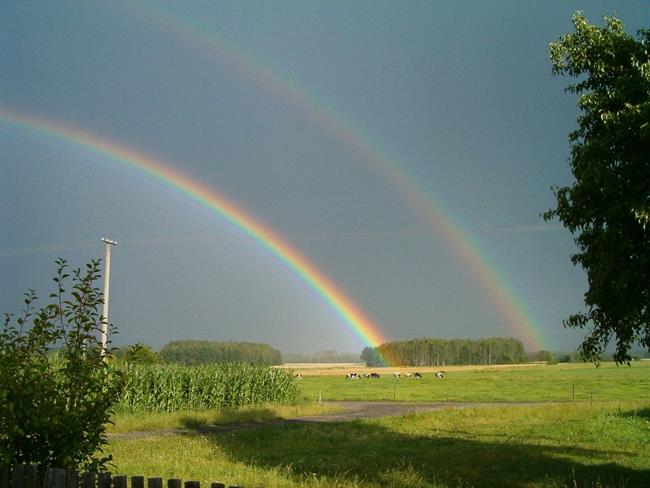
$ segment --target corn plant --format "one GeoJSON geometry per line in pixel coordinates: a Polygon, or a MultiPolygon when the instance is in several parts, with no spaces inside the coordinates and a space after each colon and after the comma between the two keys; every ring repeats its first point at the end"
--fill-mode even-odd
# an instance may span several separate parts
{"type": "Polygon", "coordinates": [[[136,365],[124,367],[125,386],[116,409],[122,412],[166,412],[182,410],[223,409],[231,409],[251,405],[258,405],[268,403],[291,403],[297,396],[297,387],[294,382],[292,375],[284,371],[241,363],[204,366],[162,365],[136,365]]]}

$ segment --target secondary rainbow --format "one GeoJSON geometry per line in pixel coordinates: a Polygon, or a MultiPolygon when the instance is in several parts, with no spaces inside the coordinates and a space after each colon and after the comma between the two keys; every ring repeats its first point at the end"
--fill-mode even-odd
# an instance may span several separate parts
{"type": "Polygon", "coordinates": [[[220,195],[216,190],[200,182],[164,161],[105,138],[66,124],[6,109],[0,109],[0,122],[69,142],[139,170],[194,199],[223,217],[246,234],[253,238],[306,282],[367,345],[376,346],[387,341],[380,329],[326,274],[294,247],[289,244],[268,226],[264,224],[244,209],[220,195]]]}
{"type": "Polygon", "coordinates": [[[435,195],[425,189],[410,175],[405,164],[399,164],[380,149],[381,145],[371,140],[333,108],[286,76],[282,76],[248,54],[226,42],[212,32],[206,32],[195,24],[163,11],[157,4],[152,6],[142,3],[122,4],[147,21],[214,54],[264,89],[281,97],[288,105],[305,114],[359,156],[377,171],[383,174],[409,203],[432,227],[436,233],[442,236],[447,246],[457,258],[473,275],[491,301],[496,307],[511,332],[521,339],[528,350],[544,349],[540,335],[542,328],[523,304],[504,276],[468,232],[463,230],[435,195]]]}

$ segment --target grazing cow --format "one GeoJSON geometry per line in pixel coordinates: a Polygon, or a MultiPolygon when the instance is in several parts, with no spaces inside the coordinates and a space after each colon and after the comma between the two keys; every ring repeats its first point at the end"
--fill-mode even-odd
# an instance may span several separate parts
{"type": "Polygon", "coordinates": [[[407,378],[411,378],[412,376],[412,374],[410,373],[405,373],[405,377],[407,378]]]}
{"type": "Polygon", "coordinates": [[[400,372],[397,372],[397,371],[393,373],[393,376],[397,378],[400,378],[401,376],[400,372]]]}
{"type": "Polygon", "coordinates": [[[415,378],[422,378],[422,377],[421,373],[417,372],[414,375],[415,378]]]}
{"type": "Polygon", "coordinates": [[[373,378],[379,379],[380,377],[381,376],[377,373],[374,372],[370,373],[370,377],[373,378]]]}
{"type": "Polygon", "coordinates": [[[302,380],[303,378],[302,374],[301,373],[297,373],[296,375],[295,373],[295,378],[298,380],[302,380]]]}
{"type": "Polygon", "coordinates": [[[368,379],[372,376],[367,372],[364,373],[364,378],[367,379],[368,379]]]}
{"type": "Polygon", "coordinates": [[[444,371],[437,371],[436,373],[435,371],[435,376],[440,379],[443,379],[444,377],[444,371]]]}
{"type": "Polygon", "coordinates": [[[348,373],[346,376],[347,379],[359,379],[360,377],[358,373],[348,373]]]}

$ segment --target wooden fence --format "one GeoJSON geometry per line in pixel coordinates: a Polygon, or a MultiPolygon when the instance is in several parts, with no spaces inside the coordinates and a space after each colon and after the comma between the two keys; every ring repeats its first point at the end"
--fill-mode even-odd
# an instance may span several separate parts
{"type": "MultiPolygon", "coordinates": [[[[162,478],[157,477],[147,478],[140,476],[113,476],[109,473],[80,473],[76,471],[58,468],[48,468],[44,476],[40,475],[35,465],[16,465],[11,469],[0,466],[0,488],[146,488],[194,488],[202,488],[199,481],[183,481],[179,479],[168,479],[165,484],[162,478]]],[[[227,488],[224,483],[214,482],[210,484],[210,488],[227,488]]],[[[232,485],[228,488],[244,488],[232,485]]]]}

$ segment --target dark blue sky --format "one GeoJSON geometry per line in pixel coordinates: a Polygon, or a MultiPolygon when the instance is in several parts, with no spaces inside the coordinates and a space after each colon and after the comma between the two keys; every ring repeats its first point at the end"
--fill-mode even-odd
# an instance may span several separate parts
{"type": "MultiPolygon", "coordinates": [[[[467,263],[463,263],[397,185],[355,146],[365,143],[416,183],[476,246],[530,320],[541,341],[551,349],[574,349],[581,334],[563,329],[562,319],[581,308],[586,278],[568,259],[574,248],[569,232],[538,217],[555,202],[549,186],[570,183],[568,134],[576,124],[575,98],[562,90],[570,81],[551,77],[547,44],[571,29],[571,13],[580,9],[595,23],[605,14],[618,13],[630,33],[649,24],[650,10],[645,2],[196,2],[141,4],[69,2],[1,2],[0,7],[0,108],[47,118],[97,134],[169,162],[224,195],[276,230],[322,269],[378,324],[386,338],[511,336],[515,333],[467,263]]],[[[17,312],[26,287],[48,295],[55,257],[66,257],[75,267],[103,254],[100,235],[116,238],[111,279],[111,319],[120,329],[116,344],[145,342],[157,347],[174,338],[263,341],[286,352],[330,350],[357,351],[366,345],[298,276],[220,216],[154,179],[81,147],[0,121],[0,277],[0,312],[17,312]]]]}

